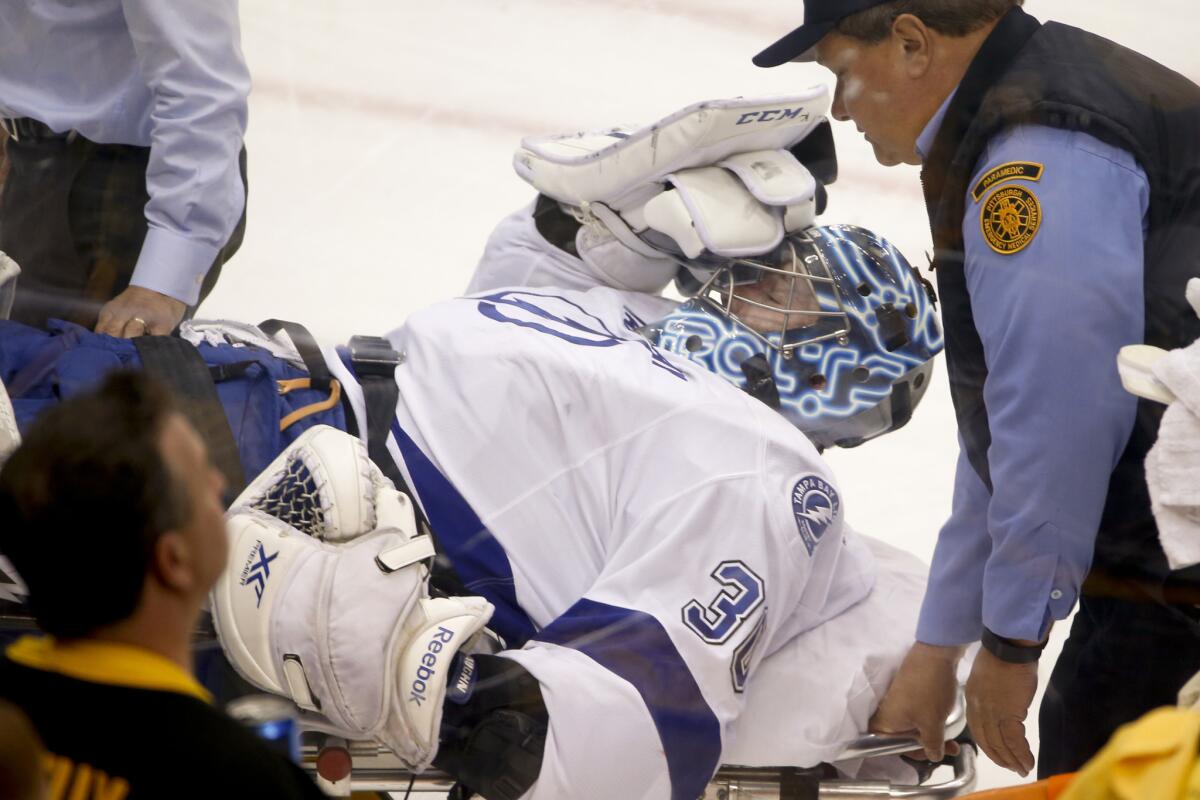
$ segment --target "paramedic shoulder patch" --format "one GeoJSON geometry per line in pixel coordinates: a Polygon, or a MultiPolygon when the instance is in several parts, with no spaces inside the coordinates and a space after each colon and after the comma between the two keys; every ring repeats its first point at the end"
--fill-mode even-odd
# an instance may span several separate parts
{"type": "Polygon", "coordinates": [[[1020,252],[1032,242],[1040,227],[1042,220],[1041,206],[1035,194],[1025,187],[1017,185],[999,188],[983,204],[981,212],[981,225],[984,238],[992,249],[1002,255],[1010,255],[1020,252]]]}
{"type": "Polygon", "coordinates": [[[1014,180],[1040,181],[1044,171],[1044,165],[1032,162],[1011,162],[999,166],[991,170],[982,177],[973,190],[972,195],[975,202],[979,202],[990,189],[998,184],[1014,180]]]}
{"type": "Polygon", "coordinates": [[[810,475],[800,479],[792,491],[792,500],[793,510],[801,538],[810,556],[813,554],[817,545],[837,516],[840,510],[840,502],[836,490],[826,481],[815,475],[810,475]]]}

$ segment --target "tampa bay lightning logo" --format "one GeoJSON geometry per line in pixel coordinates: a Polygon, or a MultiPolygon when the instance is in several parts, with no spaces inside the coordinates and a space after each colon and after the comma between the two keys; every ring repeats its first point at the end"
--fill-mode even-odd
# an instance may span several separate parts
{"type": "Polygon", "coordinates": [[[810,556],[814,553],[816,546],[840,513],[840,501],[837,492],[828,482],[814,475],[800,478],[792,492],[792,506],[801,537],[810,556]]]}
{"type": "MultiPolygon", "coordinates": [[[[604,348],[632,344],[639,345],[647,350],[654,366],[681,380],[688,381],[687,376],[680,368],[671,363],[661,351],[642,336],[621,336],[609,329],[605,322],[576,303],[561,296],[525,291],[504,291],[478,298],[478,309],[483,316],[498,322],[514,325],[548,335],[577,346],[604,348]]],[[[636,317],[629,311],[624,322],[627,328],[636,317]]]]}

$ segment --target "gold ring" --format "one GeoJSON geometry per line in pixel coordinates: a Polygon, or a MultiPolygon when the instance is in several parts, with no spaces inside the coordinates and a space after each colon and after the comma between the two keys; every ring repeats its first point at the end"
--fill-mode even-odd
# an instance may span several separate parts
{"type": "Polygon", "coordinates": [[[139,317],[134,317],[130,320],[133,322],[136,322],[141,324],[143,328],[147,328],[147,324],[145,320],[139,317]]]}

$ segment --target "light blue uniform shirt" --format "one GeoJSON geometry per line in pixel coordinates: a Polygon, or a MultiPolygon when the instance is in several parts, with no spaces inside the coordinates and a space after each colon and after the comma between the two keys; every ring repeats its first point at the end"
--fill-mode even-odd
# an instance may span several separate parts
{"type": "MultiPolygon", "coordinates": [[[[992,438],[988,459],[994,491],[990,494],[960,448],[951,517],[940,533],[916,636],[922,643],[954,646],[979,640],[982,625],[1002,637],[1043,640],[1052,620],[1069,616],[1089,567],[1111,475],[1134,426],[1137,399],[1123,391],[1115,361],[1120,348],[1144,338],[1143,262],[1149,187],[1146,176],[1130,154],[1079,132],[1029,125],[1006,130],[990,141],[969,188],[964,223],[966,284],[989,372],[984,392],[992,438]],[[1001,255],[986,242],[980,216],[992,193],[1019,184],[1040,202],[1042,221],[1031,243],[1015,254],[1001,255]],[[993,184],[976,202],[971,190],[991,170],[1014,161],[1045,165],[1041,180],[1018,179],[993,184]]],[[[920,136],[918,153],[927,158],[944,118],[949,99],[920,136]]]]}
{"type": "Polygon", "coordinates": [[[247,120],[248,72],[241,52],[237,0],[22,0],[0,4],[0,116],[36,118],[58,132],[73,130],[93,142],[148,146],[151,150],[147,174],[149,201],[145,210],[149,228],[131,283],[195,304],[203,278],[242,215],[245,197],[238,162],[247,120]]]}

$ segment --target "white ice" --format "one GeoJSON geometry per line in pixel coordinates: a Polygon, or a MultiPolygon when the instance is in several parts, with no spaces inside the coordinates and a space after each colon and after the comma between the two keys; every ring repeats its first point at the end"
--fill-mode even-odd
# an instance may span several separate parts
{"type": "MultiPolygon", "coordinates": [[[[403,0],[242,0],[243,46],[254,77],[249,134],[250,199],[247,238],[200,315],[254,321],[272,316],[301,320],[325,341],[387,331],[414,310],[462,291],[493,223],[529,199],[530,191],[511,171],[510,156],[520,136],[651,121],[694,100],[785,93],[830,80],[821,67],[797,64],[766,71],[751,66],[750,56],[802,21],[801,0],[458,0],[452,3],[403,0]]],[[[943,368],[909,428],[857,451],[831,453],[853,526],[929,558],[950,501],[957,442],[943,368]]],[[[841,171],[825,221],[862,224],[888,236],[918,265],[931,245],[915,167],[880,168],[851,124],[838,124],[841,171]]],[[[1194,0],[1028,0],[1025,7],[1035,15],[1079,25],[1133,47],[1196,80],[1200,77],[1200,50],[1194,42],[1200,11],[1194,0]]],[[[1013,784],[1020,779],[981,760],[983,787],[1013,784]]],[[[1060,623],[1043,663],[1042,685],[1068,627],[1060,623]]],[[[1036,743],[1036,700],[1029,726],[1036,743]]]]}

